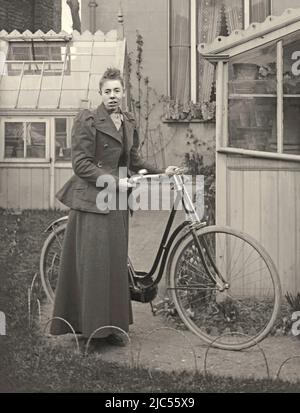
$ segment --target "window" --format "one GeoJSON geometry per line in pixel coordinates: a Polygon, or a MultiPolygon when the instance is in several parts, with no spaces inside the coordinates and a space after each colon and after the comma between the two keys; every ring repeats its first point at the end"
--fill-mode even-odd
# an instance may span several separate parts
{"type": "Polygon", "coordinates": [[[197,52],[197,44],[211,42],[219,35],[228,35],[233,29],[241,29],[249,25],[251,21],[262,22],[271,12],[271,0],[169,0],[170,31],[169,36],[170,41],[169,48],[170,73],[169,92],[171,98],[182,103],[189,101],[207,102],[213,99],[214,71],[212,65],[201,58],[197,52]]]}
{"type": "Polygon", "coordinates": [[[190,100],[190,80],[191,82],[190,69],[191,64],[190,57],[191,50],[190,17],[190,0],[171,0],[171,17],[170,44],[170,57],[171,79],[172,79],[171,86],[171,96],[183,102],[190,100]]]}
{"type": "Polygon", "coordinates": [[[55,118],[55,158],[57,162],[63,161],[63,162],[67,161],[71,162],[71,132],[73,120],[72,118],[55,118]]]}
{"type": "Polygon", "coordinates": [[[300,39],[300,30],[289,35],[282,40],[244,52],[231,60],[229,64],[228,107],[228,143],[230,147],[287,154],[300,155],[300,149],[300,39]]]}
{"type": "Polygon", "coordinates": [[[37,158],[46,159],[46,122],[36,121],[4,121],[4,159],[11,159],[16,158],[20,159],[37,158]]]}
{"type": "Polygon", "coordinates": [[[276,42],[271,45],[260,47],[244,53],[231,60],[229,67],[229,83],[228,87],[229,95],[228,113],[229,125],[229,146],[239,148],[273,152],[277,152],[277,124],[276,120],[277,96],[277,73],[276,42]]]}
{"type": "Polygon", "coordinates": [[[19,75],[22,69],[24,61],[24,74],[39,75],[43,72],[44,75],[61,75],[63,68],[66,74],[70,72],[70,56],[68,43],[62,42],[43,42],[35,41],[27,42],[16,41],[9,43],[9,46],[7,58],[7,63],[8,75],[19,75]],[[21,63],[14,63],[16,62],[23,62],[21,63]]]}

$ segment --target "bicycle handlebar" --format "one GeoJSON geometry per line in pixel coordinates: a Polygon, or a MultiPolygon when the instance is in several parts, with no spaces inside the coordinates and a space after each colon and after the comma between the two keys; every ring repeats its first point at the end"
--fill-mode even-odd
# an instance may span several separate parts
{"type": "Polygon", "coordinates": [[[175,174],[173,175],[169,175],[164,173],[160,174],[149,174],[142,172],[147,170],[142,170],[138,175],[132,176],[129,180],[130,183],[136,183],[142,179],[159,179],[165,177],[171,177],[175,175],[179,176],[183,175],[186,170],[185,168],[178,168],[175,174]]]}

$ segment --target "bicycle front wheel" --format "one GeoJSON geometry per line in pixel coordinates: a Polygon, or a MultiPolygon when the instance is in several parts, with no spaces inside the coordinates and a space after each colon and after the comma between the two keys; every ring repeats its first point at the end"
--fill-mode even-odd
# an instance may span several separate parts
{"type": "Polygon", "coordinates": [[[55,226],[45,241],[42,250],[40,258],[40,273],[42,285],[48,298],[52,303],[54,300],[55,290],[58,278],[64,236],[67,223],[64,223],[56,227],[55,226]]]}
{"type": "Polygon", "coordinates": [[[168,277],[172,299],[179,315],[187,327],[207,343],[219,348],[231,350],[239,350],[253,346],[264,338],[271,330],[275,322],[279,310],[281,294],[280,283],[276,269],[270,257],[266,251],[258,242],[248,235],[228,227],[211,226],[195,231],[199,244],[195,240],[191,233],[177,244],[171,258],[168,277]],[[216,280],[223,279],[224,290],[217,285],[216,280]]]}

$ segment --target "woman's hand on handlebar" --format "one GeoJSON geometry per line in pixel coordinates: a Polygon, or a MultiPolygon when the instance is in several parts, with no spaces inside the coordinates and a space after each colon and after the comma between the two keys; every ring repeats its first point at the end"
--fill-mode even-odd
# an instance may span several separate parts
{"type": "Polygon", "coordinates": [[[182,169],[177,166],[176,166],[170,165],[172,166],[168,166],[165,170],[165,174],[169,176],[172,176],[178,173],[178,172],[182,169]]]}
{"type": "Polygon", "coordinates": [[[121,192],[125,192],[130,188],[134,187],[135,185],[134,183],[130,182],[131,181],[127,178],[121,178],[118,183],[119,189],[121,192]]]}

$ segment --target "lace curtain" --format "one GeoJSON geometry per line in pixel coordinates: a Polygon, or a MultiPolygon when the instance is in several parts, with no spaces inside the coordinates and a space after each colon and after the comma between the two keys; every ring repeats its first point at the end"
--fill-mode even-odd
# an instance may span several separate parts
{"type": "MultiPolygon", "coordinates": [[[[224,16],[228,34],[237,29],[243,29],[244,25],[244,0],[225,0],[221,1],[215,0],[198,0],[198,43],[211,43],[220,33],[222,17],[224,16]]],[[[201,102],[209,101],[211,96],[212,87],[214,79],[214,67],[199,56],[198,61],[198,100],[201,102]]],[[[270,14],[270,0],[250,0],[250,20],[259,22],[264,21],[266,17],[270,14]]]]}
{"type": "Polygon", "coordinates": [[[263,22],[266,18],[267,16],[271,14],[270,0],[251,0],[250,3],[250,21],[253,22],[263,22]]]}
{"type": "Polygon", "coordinates": [[[189,0],[171,0],[171,31],[170,48],[171,70],[171,94],[173,98],[178,101],[185,102],[190,99],[190,29],[190,13],[189,0]]]}
{"type": "MultiPolygon", "coordinates": [[[[218,0],[206,0],[204,1],[198,1],[198,43],[210,43],[220,34],[222,2],[218,0]]],[[[198,99],[200,103],[210,100],[211,92],[214,76],[214,67],[199,55],[198,58],[198,83],[199,97],[198,99]]]]}

